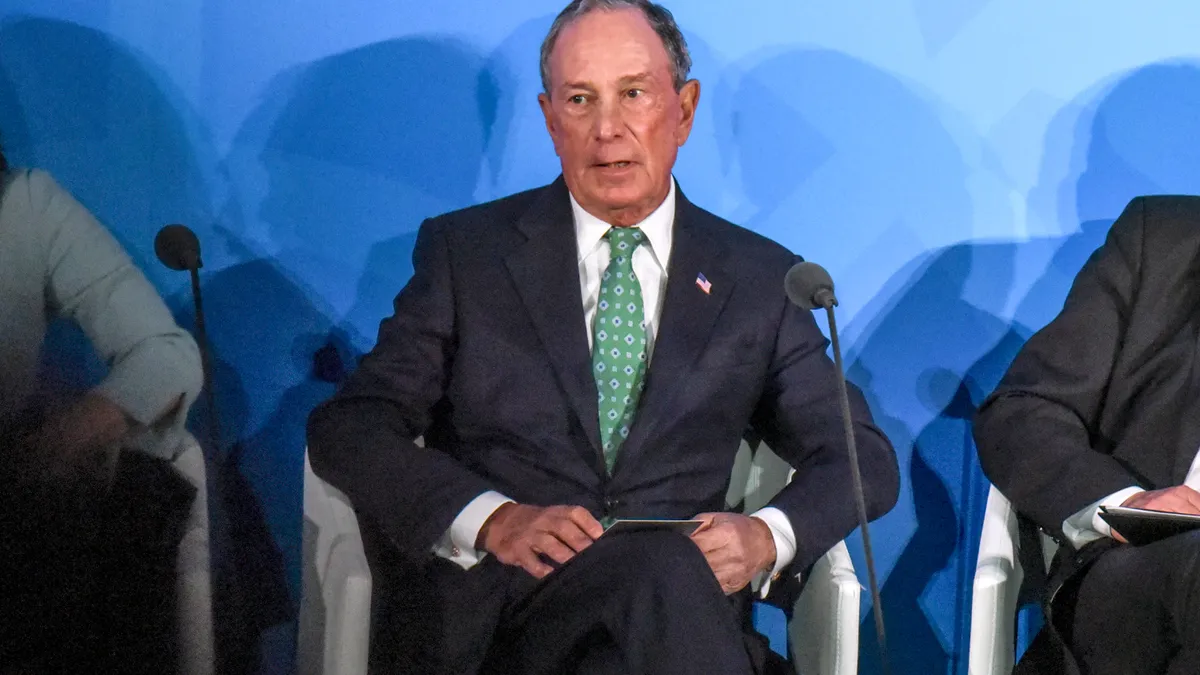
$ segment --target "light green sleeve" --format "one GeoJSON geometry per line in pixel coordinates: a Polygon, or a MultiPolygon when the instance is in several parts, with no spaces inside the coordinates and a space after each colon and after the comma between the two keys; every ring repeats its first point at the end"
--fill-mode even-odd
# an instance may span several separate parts
{"type": "Polygon", "coordinates": [[[95,391],[113,402],[142,427],[132,440],[142,450],[169,458],[174,455],[188,410],[201,388],[203,380],[198,348],[189,333],[178,326],[157,292],[109,232],[77,201],[44,172],[34,171],[27,175],[31,212],[46,242],[47,259],[47,299],[53,311],[78,323],[110,371],[95,391]],[[178,413],[160,421],[158,416],[182,399],[178,413]]]}

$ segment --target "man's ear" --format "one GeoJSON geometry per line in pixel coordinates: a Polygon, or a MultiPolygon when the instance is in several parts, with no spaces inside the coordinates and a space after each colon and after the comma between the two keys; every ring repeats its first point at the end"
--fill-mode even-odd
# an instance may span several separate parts
{"type": "Polygon", "coordinates": [[[683,146],[690,135],[694,122],[696,110],[700,99],[701,88],[699,80],[692,79],[685,83],[679,92],[679,104],[681,108],[681,117],[676,134],[677,145],[683,146]]]}
{"type": "Polygon", "coordinates": [[[549,96],[545,93],[538,93],[538,103],[544,117],[545,124],[547,131],[555,143],[557,149],[557,130],[555,124],[553,110],[549,96]]]}

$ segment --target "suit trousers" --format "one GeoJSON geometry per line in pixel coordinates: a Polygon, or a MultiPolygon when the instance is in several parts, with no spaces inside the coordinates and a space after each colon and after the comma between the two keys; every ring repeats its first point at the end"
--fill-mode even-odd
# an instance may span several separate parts
{"type": "Polygon", "coordinates": [[[1180,675],[1200,673],[1200,531],[1173,536],[1145,546],[1120,545],[1102,554],[1082,576],[1078,582],[1072,609],[1058,624],[1084,675],[1126,675],[1133,673],[1152,675],[1180,675]]]}
{"type": "Polygon", "coordinates": [[[446,585],[427,572],[423,584],[393,580],[387,609],[376,607],[372,645],[372,673],[426,672],[543,675],[674,674],[719,673],[723,675],[760,674],[779,668],[779,663],[749,623],[748,592],[726,597],[698,547],[684,535],[668,532],[637,532],[602,538],[547,577],[538,581],[518,567],[506,566],[489,556],[468,572],[448,570],[446,560],[434,569],[448,571],[457,582],[446,585]]]}

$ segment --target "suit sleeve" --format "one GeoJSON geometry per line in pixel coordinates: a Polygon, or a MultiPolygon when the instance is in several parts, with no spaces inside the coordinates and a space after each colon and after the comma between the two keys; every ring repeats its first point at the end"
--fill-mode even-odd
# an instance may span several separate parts
{"type": "Polygon", "coordinates": [[[1063,522],[1088,505],[1139,482],[1111,456],[1095,451],[1091,444],[1119,350],[1126,333],[1140,275],[1143,239],[1144,201],[1134,199],[1113,226],[1104,245],[1094,253],[1076,277],[1060,315],[1028,340],[993,394],[981,406],[974,423],[974,434],[984,473],[1016,507],[1045,530],[1061,537],[1063,522]]]}
{"type": "MultiPolygon", "coordinates": [[[[818,329],[812,314],[786,302],[782,311],[775,352],[764,393],[755,412],[753,424],[769,446],[796,471],[791,482],[769,504],[785,513],[792,527],[796,545],[793,570],[804,571],[858,525],[849,459],[838,399],[835,365],[826,353],[828,342],[818,329]]],[[[898,497],[899,477],[895,454],[889,441],[876,426],[860,390],[848,383],[851,412],[869,519],[879,518],[893,507],[898,497]]]]}
{"type": "Polygon", "coordinates": [[[449,528],[456,517],[472,500],[493,488],[446,452],[417,446],[413,441],[424,433],[447,386],[455,345],[455,304],[448,247],[439,220],[429,220],[421,226],[413,253],[414,275],[395,300],[393,315],[381,323],[377,344],[334,397],[314,410],[307,423],[310,458],[315,472],[348,495],[356,509],[372,517],[398,548],[416,555],[426,555],[449,528]]]}

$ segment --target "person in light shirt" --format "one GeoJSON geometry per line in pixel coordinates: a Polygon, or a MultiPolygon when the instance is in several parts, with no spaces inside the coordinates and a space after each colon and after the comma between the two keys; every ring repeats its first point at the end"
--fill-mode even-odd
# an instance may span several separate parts
{"type": "Polygon", "coordinates": [[[1112,227],[1105,242],[1077,275],[1060,315],[1029,339],[994,393],[980,407],[974,432],[984,472],[1017,509],[1060,543],[1047,588],[1047,629],[1018,665],[1018,673],[1153,674],[1200,673],[1200,531],[1133,547],[1101,517],[1101,506],[1119,506],[1200,515],[1200,282],[1200,197],[1143,197],[1133,200],[1112,227]]]}
{"type": "MultiPolygon", "coordinates": [[[[373,664],[378,671],[437,673],[760,673],[775,665],[749,622],[750,586],[783,605],[795,598],[801,573],[857,526],[851,479],[836,392],[836,373],[812,314],[788,303],[783,279],[798,257],[775,243],[695,207],[671,175],[678,153],[691,131],[700,95],[682,35],[667,9],[643,0],[575,0],[560,13],[543,45],[541,108],[563,172],[552,185],[425,221],[415,242],[413,277],[395,300],[395,313],[382,323],[377,344],[336,395],[310,416],[308,433],[313,470],[348,495],[360,517],[389,609],[374,617],[373,664]],[[767,507],[749,516],[727,510],[725,498],[740,439],[750,427],[797,470],[794,479],[767,507]],[[605,535],[606,524],[632,518],[697,519],[703,523],[690,537],[669,530],[605,535]]],[[[897,501],[898,473],[895,456],[857,389],[851,388],[851,407],[871,517],[881,516],[897,501]]]]}
{"type": "Polygon", "coordinates": [[[202,385],[199,351],[191,336],[177,325],[161,298],[111,234],[45,171],[11,168],[0,152],[0,570],[0,672],[166,673],[176,666],[174,555],[196,490],[170,464],[183,447],[186,414],[202,385]],[[80,379],[78,372],[57,373],[46,364],[77,368],[79,360],[45,350],[47,330],[56,319],[76,323],[106,371],[100,381],[80,392],[62,385],[80,379]]]}

